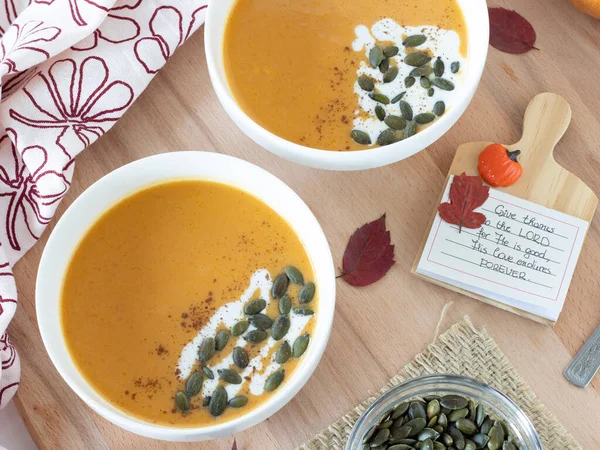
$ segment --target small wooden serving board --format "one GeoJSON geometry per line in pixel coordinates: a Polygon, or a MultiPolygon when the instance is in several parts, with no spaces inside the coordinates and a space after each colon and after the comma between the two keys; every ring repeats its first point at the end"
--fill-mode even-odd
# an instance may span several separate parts
{"type": "MultiPolygon", "coordinates": [[[[513,185],[506,188],[496,188],[509,194],[590,222],[597,208],[598,198],[584,182],[558,164],[553,157],[554,148],[565,132],[571,120],[571,108],[564,98],[554,93],[544,93],[536,96],[529,104],[525,113],[522,138],[516,143],[504,146],[510,150],[522,150],[519,161],[523,168],[523,176],[513,185]]],[[[506,310],[545,324],[553,324],[552,321],[483,296],[473,293],[452,285],[418,274],[416,270],[437,212],[437,208],[433,213],[411,271],[415,275],[436,284],[506,310]]],[[[458,148],[438,201],[439,204],[451,176],[465,173],[469,175],[479,175],[477,168],[478,156],[485,147],[493,142],[480,142],[465,143],[458,148]]]]}

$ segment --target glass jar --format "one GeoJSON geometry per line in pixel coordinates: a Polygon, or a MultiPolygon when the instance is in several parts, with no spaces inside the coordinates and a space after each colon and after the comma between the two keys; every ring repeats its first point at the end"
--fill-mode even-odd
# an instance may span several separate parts
{"type": "Polygon", "coordinates": [[[390,409],[405,401],[430,395],[442,395],[454,394],[469,398],[478,403],[484,405],[487,414],[496,419],[503,419],[514,437],[520,444],[521,450],[544,450],[533,424],[520,408],[506,395],[494,388],[471,378],[454,375],[429,375],[412,379],[393,388],[381,396],[362,413],[353,428],[346,446],[346,450],[362,450],[364,436],[381,418],[390,409]]]}

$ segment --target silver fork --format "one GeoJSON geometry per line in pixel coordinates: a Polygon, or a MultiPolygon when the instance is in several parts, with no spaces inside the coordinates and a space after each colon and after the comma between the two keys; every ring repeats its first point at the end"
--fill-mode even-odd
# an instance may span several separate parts
{"type": "Polygon", "coordinates": [[[564,374],[568,381],[577,386],[585,388],[591,381],[600,367],[600,326],[598,326],[589,339],[585,343],[565,370],[564,374]]]}

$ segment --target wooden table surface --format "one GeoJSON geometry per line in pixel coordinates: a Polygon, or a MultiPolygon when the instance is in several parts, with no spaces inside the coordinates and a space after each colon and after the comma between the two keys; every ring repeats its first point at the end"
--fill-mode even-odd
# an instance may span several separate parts
{"type": "MultiPolygon", "coordinates": [[[[543,91],[557,92],[569,101],[573,111],[572,124],[554,153],[558,162],[584,180],[596,193],[600,193],[600,152],[598,148],[600,100],[600,22],[578,12],[565,0],[497,0],[493,5],[514,8],[531,21],[538,33],[537,49],[523,55],[508,55],[491,48],[481,84],[467,112],[445,136],[429,148],[407,160],[381,169],[350,173],[315,170],[289,163],[258,147],[233,124],[219,104],[208,77],[203,48],[203,30],[198,31],[175,55],[117,125],[77,159],[74,182],[57,215],[61,214],[82,191],[106,173],[122,165],[148,155],[184,149],[208,150],[237,156],[265,168],[289,184],[311,207],[329,239],[335,263],[339,265],[348,238],[355,228],[386,213],[398,261],[384,279],[368,288],[356,289],[339,280],[336,313],[330,341],[320,365],[301,392],[277,414],[261,424],[236,436],[241,450],[290,449],[303,442],[378,389],[431,341],[442,309],[447,302],[455,301],[443,322],[443,329],[468,314],[476,326],[486,328],[543,402],[586,449],[600,448],[600,378],[584,390],[571,386],[561,375],[566,365],[600,321],[600,218],[592,222],[561,317],[553,329],[422,281],[408,273],[456,149],[463,142],[482,140],[517,142],[524,110],[532,96],[543,91]]],[[[15,266],[15,273],[19,290],[19,309],[9,330],[22,358],[22,383],[17,399],[29,430],[42,449],[157,449],[168,448],[231,449],[232,437],[200,444],[169,444],[142,438],[119,429],[87,408],[62,380],[46,355],[35,320],[34,289],[37,266],[51,228],[34,248],[15,266]]]]}

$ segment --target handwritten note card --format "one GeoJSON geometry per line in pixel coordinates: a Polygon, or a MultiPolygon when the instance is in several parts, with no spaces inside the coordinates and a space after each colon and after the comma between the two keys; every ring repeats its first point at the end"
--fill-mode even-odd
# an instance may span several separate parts
{"type": "MultiPolygon", "coordinates": [[[[488,199],[478,211],[484,213],[487,219],[484,225],[476,230],[463,228],[460,233],[458,227],[442,221],[438,213],[435,219],[416,271],[421,274],[532,313],[553,321],[557,320],[563,305],[588,226],[588,222],[507,194],[492,188],[488,199]]],[[[443,196],[443,202],[447,201],[451,179],[443,196]]]]}

